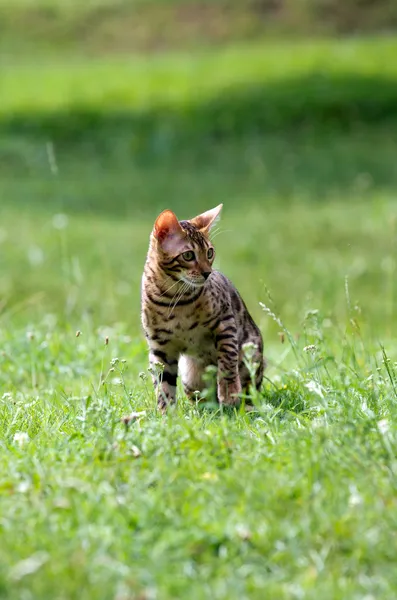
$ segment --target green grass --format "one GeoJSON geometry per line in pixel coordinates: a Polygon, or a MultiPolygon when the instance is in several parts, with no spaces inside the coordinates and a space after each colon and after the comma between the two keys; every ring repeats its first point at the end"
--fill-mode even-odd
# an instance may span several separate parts
{"type": "Polygon", "coordinates": [[[397,123],[395,39],[255,45],[181,55],[82,62],[51,57],[41,64],[27,58],[4,62],[0,128],[0,597],[54,599],[295,598],[392,598],[397,590],[395,571],[397,390],[396,355],[396,177],[397,123]],[[157,412],[147,369],[147,353],[139,322],[139,285],[150,229],[158,212],[169,205],[182,219],[224,202],[221,233],[215,238],[219,268],[234,280],[263,331],[269,366],[255,414],[190,406],[180,392],[178,408],[163,419],[157,412]],[[125,425],[122,417],[145,410],[145,414],[125,425]]]}

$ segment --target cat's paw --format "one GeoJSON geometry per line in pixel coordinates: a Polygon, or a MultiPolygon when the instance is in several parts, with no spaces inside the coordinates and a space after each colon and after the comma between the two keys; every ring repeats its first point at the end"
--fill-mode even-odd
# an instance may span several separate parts
{"type": "Polygon", "coordinates": [[[175,405],[176,401],[175,398],[170,397],[166,397],[164,394],[160,394],[157,400],[157,406],[159,411],[164,415],[165,415],[167,411],[170,407],[175,405]]]}
{"type": "Polygon", "coordinates": [[[225,381],[221,381],[218,386],[218,397],[219,403],[228,406],[238,406],[241,401],[240,395],[242,390],[241,389],[241,385],[239,381],[229,383],[225,381]]]}

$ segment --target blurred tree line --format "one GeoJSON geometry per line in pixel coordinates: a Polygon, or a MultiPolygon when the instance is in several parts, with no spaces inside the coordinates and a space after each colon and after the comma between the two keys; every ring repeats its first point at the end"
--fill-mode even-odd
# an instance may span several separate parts
{"type": "Polygon", "coordinates": [[[26,53],[36,48],[61,49],[93,53],[141,51],[155,51],[171,48],[184,48],[203,44],[222,43],[271,36],[301,37],[325,35],[387,33],[397,29],[397,0],[91,0],[87,2],[76,0],[14,0],[10,2],[0,0],[0,54],[26,53]]]}
{"type": "Polygon", "coordinates": [[[265,17],[272,14],[287,26],[295,24],[300,28],[306,29],[313,27],[336,32],[349,32],[391,30],[397,26],[397,0],[252,0],[252,6],[265,17]]]}

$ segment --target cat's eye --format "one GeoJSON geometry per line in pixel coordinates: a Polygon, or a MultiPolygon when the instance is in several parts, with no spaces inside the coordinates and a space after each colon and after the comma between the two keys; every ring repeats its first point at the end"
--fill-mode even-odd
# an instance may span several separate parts
{"type": "Polygon", "coordinates": [[[207,251],[207,257],[210,261],[213,258],[214,254],[214,250],[213,248],[209,248],[207,251]]]}
{"type": "Polygon", "coordinates": [[[188,262],[193,261],[195,258],[195,253],[192,251],[187,251],[182,254],[183,259],[188,262]]]}

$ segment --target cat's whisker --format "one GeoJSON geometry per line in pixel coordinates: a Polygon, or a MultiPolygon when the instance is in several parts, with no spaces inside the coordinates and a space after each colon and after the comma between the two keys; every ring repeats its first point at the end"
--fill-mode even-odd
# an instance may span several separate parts
{"type": "MultiPolygon", "coordinates": [[[[170,302],[169,309],[167,316],[168,317],[170,316],[172,311],[173,305],[174,300],[178,297],[178,293],[179,294],[181,290],[177,290],[173,296],[170,302]]],[[[183,289],[184,286],[183,285],[181,289],[183,289]]]]}
{"type": "Polygon", "coordinates": [[[185,282],[178,294],[178,292],[175,294],[174,299],[176,295],[175,303],[171,304],[170,310],[168,314],[168,317],[171,316],[171,315],[177,304],[184,294],[185,294],[189,287],[189,285],[185,282]]]}
{"type": "Polygon", "coordinates": [[[169,316],[179,300],[185,292],[187,289],[186,283],[183,279],[181,280],[182,284],[181,288],[176,291],[171,300],[170,304],[170,308],[171,312],[169,312],[169,316]]]}
{"type": "Polygon", "coordinates": [[[214,229],[211,231],[210,240],[211,238],[211,242],[217,234],[221,231],[221,230],[220,226],[219,228],[214,229]]]}
{"type": "Polygon", "coordinates": [[[233,231],[234,230],[230,230],[218,229],[220,230],[216,230],[212,236],[211,234],[211,240],[215,239],[219,234],[228,233],[232,233],[233,231]]]}
{"type": "Polygon", "coordinates": [[[177,280],[168,288],[161,294],[160,293],[160,297],[164,296],[166,294],[177,285],[181,282],[181,280],[177,280]]]}

